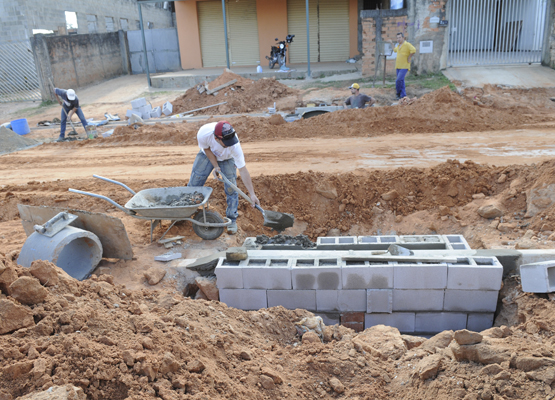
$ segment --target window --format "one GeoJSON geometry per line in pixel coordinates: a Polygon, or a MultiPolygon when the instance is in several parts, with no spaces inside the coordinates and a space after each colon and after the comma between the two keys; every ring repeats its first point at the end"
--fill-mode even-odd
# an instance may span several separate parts
{"type": "Polygon", "coordinates": [[[86,17],[87,21],[88,33],[94,33],[98,32],[97,20],[97,16],[95,15],[91,15],[87,14],[86,17]]]}
{"type": "Polygon", "coordinates": [[[78,27],[77,18],[76,12],[66,11],[65,12],[66,23],[67,33],[70,34],[76,34],[77,32],[78,27]]]}
{"type": "Polygon", "coordinates": [[[127,31],[128,29],[128,20],[126,19],[120,19],[120,25],[122,30],[127,31]]]}
{"type": "Polygon", "coordinates": [[[147,29],[154,29],[154,23],[152,22],[147,22],[147,29]]]}
{"type": "Polygon", "coordinates": [[[112,17],[105,17],[106,29],[107,32],[111,32],[114,31],[114,21],[112,17]]]}
{"type": "Polygon", "coordinates": [[[32,31],[33,35],[38,34],[43,34],[45,35],[54,34],[54,32],[53,30],[43,29],[32,29],[32,31]]]}

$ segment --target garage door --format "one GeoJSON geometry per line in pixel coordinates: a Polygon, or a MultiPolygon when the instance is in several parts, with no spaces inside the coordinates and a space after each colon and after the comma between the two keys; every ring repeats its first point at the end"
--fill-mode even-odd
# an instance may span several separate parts
{"type": "Polygon", "coordinates": [[[226,66],[225,43],[222,7],[221,2],[217,1],[203,1],[197,3],[200,39],[203,67],[209,67],[226,66]]]}
{"type": "MultiPolygon", "coordinates": [[[[288,63],[305,63],[308,61],[307,56],[307,49],[306,6],[304,0],[288,0],[287,4],[288,22],[288,34],[295,34],[294,42],[288,46],[288,63]]],[[[309,5],[310,31],[310,42],[311,62],[318,62],[318,23],[317,0],[310,0],[309,5]]],[[[284,38],[279,39],[284,41],[284,38]]]]}
{"type": "MultiPolygon", "coordinates": [[[[336,61],[346,61],[349,57],[349,5],[348,0],[310,0],[309,5],[310,31],[310,44],[311,62],[336,61]]],[[[307,62],[306,13],[306,4],[304,0],[288,0],[288,34],[295,34],[294,42],[290,46],[290,63],[302,63],[307,62]]]]}
{"type": "Polygon", "coordinates": [[[256,8],[256,0],[244,0],[236,1],[234,0],[230,2],[226,2],[226,7],[228,22],[228,31],[230,54],[230,62],[234,65],[256,65],[260,60],[260,56],[258,36],[258,28],[256,8]]]}
{"type": "Polygon", "coordinates": [[[347,0],[319,0],[319,16],[320,62],[331,61],[346,61],[349,57],[349,5],[347,0]]]}
{"type": "MultiPolygon", "coordinates": [[[[229,52],[231,66],[236,65],[256,65],[260,61],[258,35],[258,29],[256,9],[256,0],[244,0],[234,1],[226,1],[226,12],[229,52]]],[[[204,67],[226,66],[225,41],[223,22],[222,3],[218,1],[197,1],[200,38],[203,64],[204,67]]]]}

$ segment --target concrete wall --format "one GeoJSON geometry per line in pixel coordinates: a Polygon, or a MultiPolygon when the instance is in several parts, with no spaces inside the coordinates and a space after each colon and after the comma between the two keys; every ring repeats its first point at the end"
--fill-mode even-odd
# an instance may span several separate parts
{"type": "Polygon", "coordinates": [[[99,82],[128,73],[127,62],[127,50],[125,32],[113,32],[111,33],[77,35],[53,36],[35,35],[31,40],[35,57],[35,62],[42,86],[43,99],[52,98],[49,88],[49,79],[56,87],[65,88],[77,88],[99,82]]]}
{"type": "Polygon", "coordinates": [[[26,14],[26,0],[20,0],[16,1],[10,0],[0,0],[0,43],[29,39],[26,14]]]}
{"type": "Polygon", "coordinates": [[[543,56],[543,64],[552,68],[555,68],[555,27],[554,23],[555,19],[555,0],[553,0],[548,3],[550,8],[548,10],[548,17],[546,33],[545,38],[546,45],[544,49],[543,56]]]}
{"type": "MultiPolygon", "coordinates": [[[[150,73],[178,71],[181,70],[181,66],[177,33],[176,28],[167,28],[163,29],[153,29],[145,30],[145,40],[147,52],[149,69],[150,73]]],[[[146,73],[146,64],[144,60],[143,44],[141,31],[128,31],[127,36],[129,47],[129,54],[132,74],[137,74],[146,73]]]]}
{"type": "MultiPolygon", "coordinates": [[[[88,28],[87,15],[95,15],[97,20],[97,33],[107,32],[105,17],[113,17],[115,31],[121,29],[120,19],[128,19],[128,30],[138,29],[137,22],[139,18],[137,0],[16,0],[0,0],[0,38],[12,29],[14,18],[16,18],[19,26],[24,30],[27,38],[32,36],[32,29],[45,29],[63,33],[66,25],[65,11],[74,11],[77,15],[78,29],[77,33],[82,34],[90,33],[88,28]],[[9,24],[5,24],[6,19],[9,24]]],[[[151,3],[142,6],[144,22],[152,22],[155,28],[171,27],[173,22],[171,12],[151,3]]]]}

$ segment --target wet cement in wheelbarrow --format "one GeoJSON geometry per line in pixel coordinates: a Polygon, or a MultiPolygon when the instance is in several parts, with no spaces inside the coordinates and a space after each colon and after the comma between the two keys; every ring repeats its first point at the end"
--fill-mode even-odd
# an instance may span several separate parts
{"type": "MultiPolygon", "coordinates": [[[[170,195],[164,198],[158,197],[153,197],[153,202],[147,205],[147,207],[151,208],[160,206],[177,207],[189,206],[194,205],[201,204],[205,198],[203,194],[196,191],[192,193],[186,193],[181,196],[170,195]]],[[[132,206],[133,208],[144,207],[138,205],[133,204],[132,206]]]]}

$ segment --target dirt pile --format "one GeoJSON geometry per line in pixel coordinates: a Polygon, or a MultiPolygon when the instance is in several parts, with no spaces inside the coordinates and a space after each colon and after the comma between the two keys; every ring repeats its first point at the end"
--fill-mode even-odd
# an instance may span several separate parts
{"type": "Polygon", "coordinates": [[[185,113],[190,110],[196,109],[224,102],[228,103],[219,106],[195,112],[195,115],[217,115],[243,113],[248,113],[258,111],[268,112],[267,107],[273,107],[273,103],[282,98],[288,96],[293,96],[299,93],[297,89],[290,88],[280,83],[273,78],[263,78],[256,81],[244,78],[229,71],[226,71],[213,81],[208,84],[208,89],[214,89],[233,80],[237,80],[237,82],[220,90],[216,94],[209,95],[205,92],[201,93],[194,87],[187,90],[183,96],[179,97],[172,102],[174,113],[185,113]]]}
{"type": "Polygon", "coordinates": [[[555,111],[555,101],[549,100],[555,96],[555,88],[514,89],[492,85],[486,85],[482,88],[467,88],[463,90],[463,95],[475,104],[480,106],[502,110],[513,110],[519,113],[535,114],[552,113],[555,111]]]}
{"type": "Polygon", "coordinates": [[[11,130],[3,126],[0,126],[0,154],[10,153],[11,152],[24,149],[36,145],[40,143],[40,142],[31,138],[19,135],[11,130]]]}

